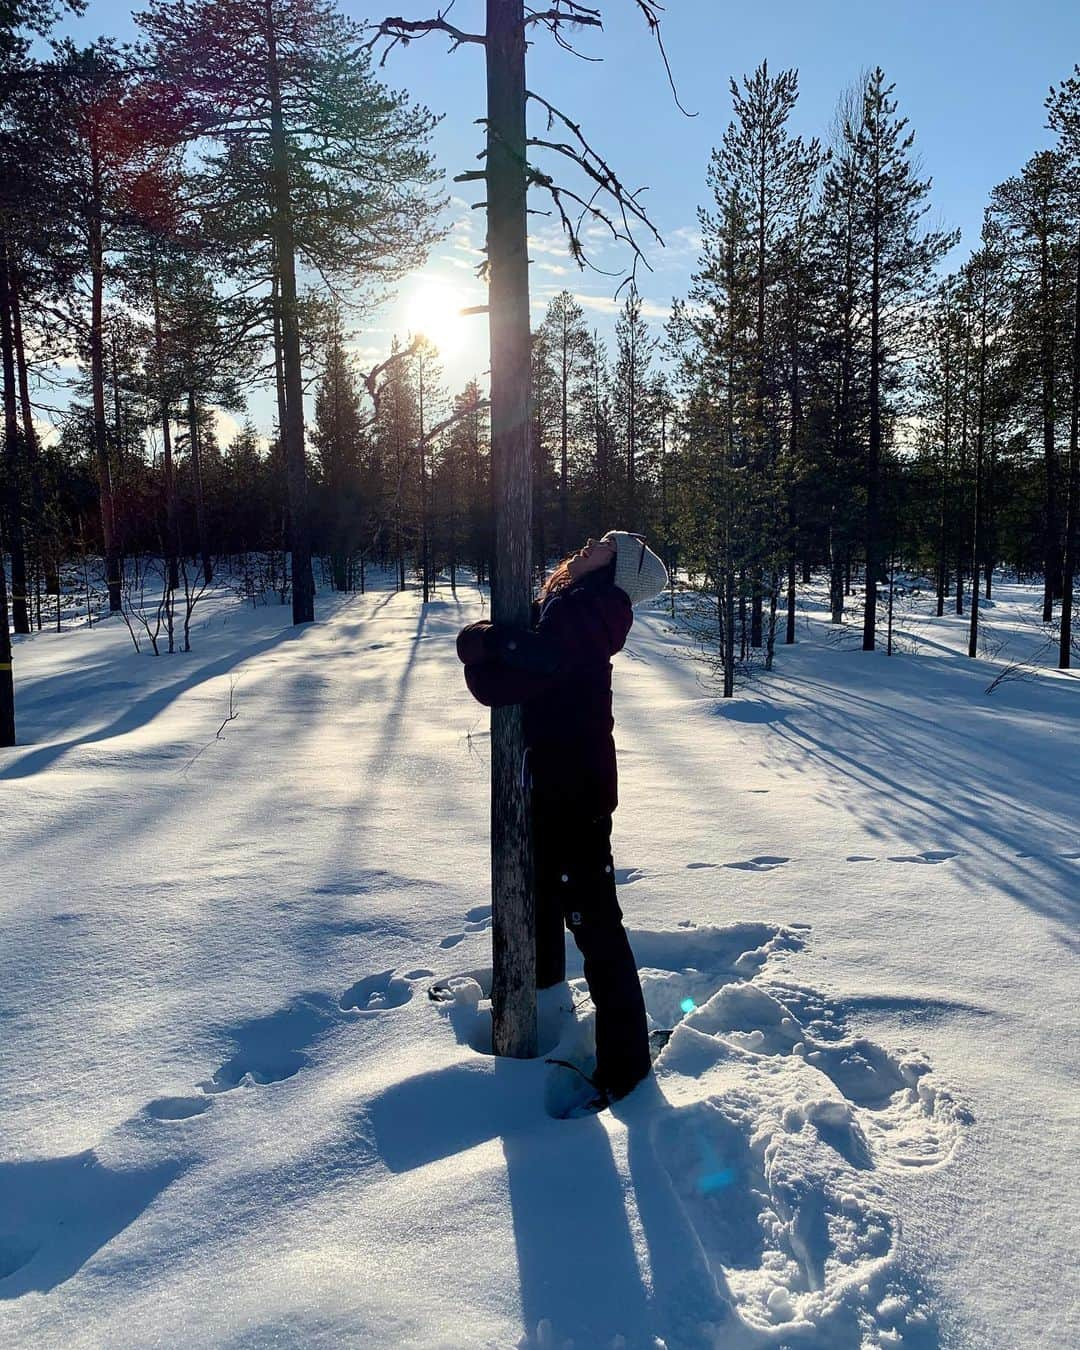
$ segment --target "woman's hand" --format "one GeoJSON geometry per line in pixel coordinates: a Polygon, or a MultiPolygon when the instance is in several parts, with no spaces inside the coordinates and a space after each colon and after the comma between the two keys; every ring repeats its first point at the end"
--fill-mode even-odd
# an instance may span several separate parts
{"type": "Polygon", "coordinates": [[[494,653],[492,633],[494,626],[490,621],[476,621],[462,629],[457,638],[457,653],[462,663],[467,666],[480,664],[494,658],[494,653]]]}

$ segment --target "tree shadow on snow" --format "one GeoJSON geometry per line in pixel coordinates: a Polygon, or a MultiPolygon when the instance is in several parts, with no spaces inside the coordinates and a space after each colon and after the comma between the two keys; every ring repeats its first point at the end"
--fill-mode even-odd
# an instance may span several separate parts
{"type": "Polygon", "coordinates": [[[620,1331],[631,1345],[647,1321],[646,1297],[630,1234],[622,1187],[606,1132],[596,1118],[564,1122],[546,1117],[543,1101],[543,1076],[536,1061],[483,1060],[417,1076],[392,1087],[372,1104],[369,1116],[379,1153],[392,1172],[404,1172],[500,1138],[506,1163],[521,1289],[522,1321],[530,1338],[545,1319],[553,1325],[559,1346],[569,1337],[576,1345],[603,1346],[620,1331]]]}
{"type": "Polygon", "coordinates": [[[656,1335],[682,1350],[702,1350],[715,1344],[715,1330],[733,1317],[725,1288],[703,1260],[699,1243],[680,1208],[651,1142],[657,1114],[671,1109],[652,1079],[634,1093],[634,1110],[619,1114],[627,1128],[632,1187],[647,1249],[650,1274],[648,1285],[639,1264],[627,1211],[625,1183],[616,1164],[608,1131],[598,1117],[553,1121],[544,1109],[545,1074],[537,1062],[487,1058],[418,1076],[391,1087],[372,1103],[367,1114],[379,1155],[392,1172],[406,1172],[499,1138],[506,1164],[520,1285],[524,1345],[544,1344],[607,1347],[620,1335],[627,1348],[653,1346],[656,1335]]]}
{"type": "Polygon", "coordinates": [[[186,1165],[173,1159],[148,1167],[120,1170],[104,1166],[92,1150],[65,1157],[0,1163],[0,1299],[14,1299],[32,1291],[47,1292],[74,1276],[84,1264],[128,1226],[176,1179],[186,1165]]]}
{"type": "MultiPolygon", "coordinates": [[[[100,726],[84,735],[28,749],[17,757],[0,766],[0,780],[30,777],[54,765],[73,749],[127,734],[144,727],[186,692],[232,671],[247,661],[263,654],[283,642],[301,640],[304,634],[285,629],[190,669],[182,678],[150,689],[141,697],[129,702],[125,697],[110,706],[106,684],[105,705],[114,715],[100,726]]],[[[53,694],[48,701],[48,724],[53,735],[63,717],[68,700],[53,694]]],[[[28,699],[25,706],[33,707],[32,700],[28,699]]],[[[179,662],[180,657],[170,658],[179,662]]]]}

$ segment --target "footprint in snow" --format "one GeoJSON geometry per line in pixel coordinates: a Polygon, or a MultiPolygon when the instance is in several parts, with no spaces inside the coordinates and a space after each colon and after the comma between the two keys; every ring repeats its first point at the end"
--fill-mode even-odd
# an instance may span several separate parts
{"type": "MultiPolygon", "coordinates": [[[[734,980],[720,962],[712,963],[713,993],[705,980],[678,1006],[689,1009],[656,1065],[666,1100],[695,1102],[643,1116],[653,1154],[666,1172],[681,1211],[715,1280],[717,1294],[730,1300],[742,1323],[788,1345],[813,1328],[815,1344],[848,1345],[852,1326],[875,1331],[882,1344],[938,1345],[932,1309],[918,1281],[896,1263],[897,1216],[874,1173],[883,1166],[900,1169],[939,1165],[949,1157],[970,1114],[936,1083],[927,1063],[847,1033],[843,1003],[801,985],[757,985],[760,952],[737,961],[734,980]]],[[[641,974],[651,1017],[666,1015],[673,994],[702,976],[710,964],[704,953],[688,945],[681,956],[688,966],[675,981],[648,970],[641,974]]]]}
{"type": "Polygon", "coordinates": [[[408,978],[395,977],[392,969],[362,978],[349,988],[341,997],[338,1004],[342,1011],[355,1011],[359,1013],[374,1013],[402,1006],[413,998],[413,986],[408,978]]]}
{"type": "Polygon", "coordinates": [[[488,905],[482,905],[471,908],[466,914],[466,922],[464,926],[465,933],[486,931],[492,927],[492,907],[488,905]]]}
{"type": "Polygon", "coordinates": [[[144,1111],[152,1118],[161,1121],[179,1121],[189,1119],[204,1113],[212,1106],[212,1098],[204,1096],[175,1096],[159,1098],[147,1104],[144,1111]]]}
{"type": "Polygon", "coordinates": [[[233,1090],[248,1082],[261,1087],[284,1081],[294,1076],[310,1062],[308,1056],[297,1051],[282,1050],[264,1055],[238,1054],[228,1061],[217,1070],[209,1081],[200,1084],[203,1091],[209,1093],[221,1093],[233,1090]]]}
{"type": "Polygon", "coordinates": [[[457,946],[468,934],[486,931],[492,927],[492,907],[488,905],[480,905],[472,908],[466,912],[463,931],[452,933],[443,938],[439,943],[441,949],[450,949],[457,946]]]}
{"type": "Polygon", "coordinates": [[[892,862],[910,863],[914,864],[931,865],[943,863],[957,856],[957,851],[931,850],[911,855],[891,855],[888,860],[892,862]]]}
{"type": "Polygon", "coordinates": [[[875,857],[868,855],[859,855],[848,855],[845,860],[846,861],[852,863],[874,861],[875,857]]]}
{"type": "Polygon", "coordinates": [[[723,864],[725,868],[738,870],[757,871],[770,871],[790,861],[789,857],[772,855],[759,855],[748,860],[723,864]]]}
{"type": "Polygon", "coordinates": [[[301,994],[290,1003],[272,1013],[256,1017],[228,1028],[228,1035],[237,1048],[235,1052],[208,1080],[198,1085],[205,1094],[220,1094],[248,1084],[264,1086],[284,1081],[294,1076],[311,1062],[307,1050],[339,1015],[339,1005],[321,991],[301,994]]]}

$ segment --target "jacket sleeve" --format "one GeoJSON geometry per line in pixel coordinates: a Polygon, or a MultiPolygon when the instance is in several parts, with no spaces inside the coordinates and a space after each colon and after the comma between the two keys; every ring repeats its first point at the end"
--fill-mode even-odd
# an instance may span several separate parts
{"type": "Polygon", "coordinates": [[[465,665],[464,674],[467,687],[477,701],[488,707],[498,707],[524,703],[556,684],[557,679],[508,668],[496,660],[482,663],[465,665]]]}
{"type": "Polygon", "coordinates": [[[488,646],[488,637],[494,625],[488,621],[479,621],[468,625],[459,632],[456,643],[458,657],[465,666],[477,664],[489,659],[493,653],[488,646]]]}
{"type": "Polygon", "coordinates": [[[632,622],[632,607],[625,593],[614,587],[583,602],[557,601],[550,605],[534,631],[495,623],[488,638],[489,649],[505,666],[539,675],[562,677],[579,668],[605,664],[623,647],[632,622]]]}
{"type": "Polygon", "coordinates": [[[479,702],[491,707],[524,702],[554,687],[579,668],[604,664],[623,646],[632,621],[632,608],[627,596],[615,587],[587,603],[552,602],[535,630],[486,622],[470,625],[458,636],[458,655],[464,661],[466,684],[479,702]]]}

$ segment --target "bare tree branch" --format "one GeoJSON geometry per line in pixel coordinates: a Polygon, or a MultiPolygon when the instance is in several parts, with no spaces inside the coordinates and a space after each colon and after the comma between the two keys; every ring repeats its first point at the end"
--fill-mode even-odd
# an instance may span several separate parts
{"type": "Polygon", "coordinates": [[[602,58],[589,56],[579,51],[563,35],[561,29],[566,26],[573,28],[591,27],[602,28],[602,19],[599,12],[568,0],[555,0],[555,7],[545,11],[529,10],[524,21],[526,28],[536,23],[542,23],[549,31],[559,47],[582,60],[598,64],[602,58]]]}
{"type": "Polygon", "coordinates": [[[409,42],[433,32],[443,32],[449,35],[452,41],[449,50],[454,51],[461,45],[469,43],[485,45],[486,41],[483,35],[466,32],[447,22],[446,16],[453,7],[454,0],[446,8],[437,12],[436,17],[422,20],[409,20],[399,17],[389,17],[376,24],[365,25],[374,35],[364,44],[365,50],[371,50],[385,39],[386,45],[379,62],[380,66],[384,65],[391,51],[398,45],[408,46],[409,42]]]}
{"type": "Polygon", "coordinates": [[[680,100],[662,37],[660,16],[664,7],[654,0],[633,0],[644,16],[657,44],[665,69],[676,106],[686,117],[697,117],[698,113],[690,113],[683,106],[680,100]]]}

